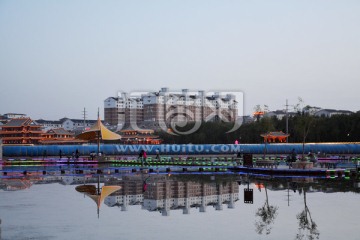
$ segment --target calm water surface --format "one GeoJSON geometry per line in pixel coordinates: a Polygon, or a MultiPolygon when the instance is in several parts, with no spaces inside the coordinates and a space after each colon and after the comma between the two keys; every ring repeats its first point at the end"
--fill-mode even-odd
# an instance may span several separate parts
{"type": "Polygon", "coordinates": [[[78,186],[89,185],[98,186],[98,175],[67,176],[63,175],[53,176],[1,177],[0,182],[0,197],[1,239],[131,239],[287,239],[360,239],[358,233],[360,209],[359,183],[353,179],[276,178],[235,174],[135,174],[100,175],[100,186],[118,186],[122,188],[109,196],[100,204],[99,211],[97,203],[90,197],[91,193],[79,191],[78,186]]]}

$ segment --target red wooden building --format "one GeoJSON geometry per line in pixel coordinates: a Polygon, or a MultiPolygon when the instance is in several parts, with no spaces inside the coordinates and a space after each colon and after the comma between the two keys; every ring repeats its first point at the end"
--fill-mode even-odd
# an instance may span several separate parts
{"type": "Polygon", "coordinates": [[[275,142],[282,143],[286,143],[289,136],[289,134],[284,133],[281,131],[277,132],[269,132],[265,134],[261,134],[261,138],[262,137],[264,138],[264,142],[273,143],[277,143],[275,142]]]}
{"type": "Polygon", "coordinates": [[[1,125],[0,138],[2,138],[4,144],[38,144],[43,137],[42,135],[43,133],[41,129],[42,126],[37,124],[29,118],[16,118],[11,120],[4,125],[1,125]]]}
{"type": "Polygon", "coordinates": [[[160,136],[154,135],[154,130],[148,129],[141,129],[135,130],[131,128],[129,128],[120,131],[121,139],[120,138],[121,143],[126,144],[161,144],[163,140],[158,137],[160,136]]]}

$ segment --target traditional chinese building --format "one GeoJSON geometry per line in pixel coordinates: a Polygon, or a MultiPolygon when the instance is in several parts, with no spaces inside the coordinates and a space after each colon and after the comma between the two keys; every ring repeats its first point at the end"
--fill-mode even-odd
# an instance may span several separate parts
{"type": "Polygon", "coordinates": [[[56,129],[52,129],[48,131],[43,135],[45,137],[43,138],[55,139],[59,139],[74,138],[74,134],[69,132],[62,128],[58,128],[56,129]]]}
{"type": "Polygon", "coordinates": [[[88,141],[77,139],[75,138],[75,134],[65,130],[66,129],[60,128],[56,128],[58,129],[51,129],[47,131],[47,132],[43,134],[43,139],[39,142],[42,144],[80,144],[85,143],[88,141]]]}
{"type": "Polygon", "coordinates": [[[120,131],[121,139],[121,143],[126,144],[161,144],[162,140],[156,135],[154,135],[154,130],[148,129],[141,129],[135,130],[131,128],[130,128],[125,129],[120,131]]]}
{"type": "Polygon", "coordinates": [[[36,124],[34,121],[29,118],[17,118],[9,120],[9,122],[1,126],[0,137],[3,140],[3,144],[38,144],[41,139],[43,138],[41,129],[41,125],[36,124]]]}
{"type": "Polygon", "coordinates": [[[273,143],[277,143],[275,142],[282,143],[286,143],[289,136],[289,134],[286,134],[281,131],[277,132],[269,132],[264,134],[260,134],[262,135],[260,136],[264,138],[264,142],[273,143]]]}

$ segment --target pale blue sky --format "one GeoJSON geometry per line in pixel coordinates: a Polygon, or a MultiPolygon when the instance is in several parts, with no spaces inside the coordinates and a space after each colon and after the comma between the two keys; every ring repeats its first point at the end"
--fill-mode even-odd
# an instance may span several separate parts
{"type": "Polygon", "coordinates": [[[283,109],[287,98],[290,104],[296,104],[298,96],[302,97],[306,104],[327,108],[359,111],[360,89],[360,0],[315,0],[211,1],[207,0],[175,1],[91,1],[87,0],[39,1],[32,0],[16,1],[0,0],[0,113],[14,112],[25,113],[34,118],[57,119],[62,117],[81,118],[81,112],[86,106],[89,118],[95,118],[98,106],[103,111],[103,99],[116,95],[118,91],[157,91],[163,86],[175,91],[180,89],[219,91],[243,91],[245,98],[244,103],[245,113],[250,114],[256,104],[267,104],[271,110],[283,109]]]}

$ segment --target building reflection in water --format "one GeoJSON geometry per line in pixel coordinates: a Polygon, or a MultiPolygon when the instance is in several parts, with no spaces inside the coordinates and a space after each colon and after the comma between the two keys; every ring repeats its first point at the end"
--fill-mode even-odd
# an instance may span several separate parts
{"type": "Polygon", "coordinates": [[[32,186],[32,182],[27,179],[2,179],[0,182],[0,189],[4,190],[5,191],[13,191],[24,190],[29,188],[32,186]]]}
{"type": "Polygon", "coordinates": [[[121,186],[121,189],[105,199],[104,203],[111,207],[118,206],[123,211],[127,211],[129,205],[141,205],[143,210],[154,211],[158,211],[164,216],[168,216],[171,210],[182,210],[183,214],[189,214],[192,208],[198,209],[199,212],[206,212],[207,207],[212,207],[218,210],[222,210],[224,204],[229,208],[235,208],[235,202],[239,200],[239,186],[235,179],[231,180],[221,179],[221,181],[216,181],[216,176],[207,176],[207,179],[198,180],[190,175],[137,175],[135,176],[128,176],[124,177],[120,180],[112,180],[108,184],[121,186]]]}
{"type": "MultiPolygon", "coordinates": [[[[153,173],[96,174],[54,175],[40,173],[14,174],[0,175],[0,192],[5,191],[23,190],[28,192],[26,196],[37,196],[35,199],[51,202],[58,201],[60,205],[59,192],[71,196],[76,190],[82,193],[86,199],[77,197],[72,200],[79,201],[73,204],[65,202],[70,209],[81,207],[83,211],[94,211],[96,206],[92,203],[87,205],[88,197],[94,200],[99,213],[100,203],[108,192],[104,186],[116,186],[121,188],[105,198],[102,207],[110,206],[112,211],[104,211],[104,220],[119,215],[121,211],[131,210],[131,206],[143,209],[142,213],[145,215],[152,211],[159,216],[168,216],[172,213],[186,214],[216,210],[223,210],[223,208],[235,208],[235,204],[239,204],[239,198],[244,199],[244,204],[252,203],[252,205],[237,206],[235,217],[249,222],[246,229],[246,233],[269,235],[274,235],[273,239],[281,239],[282,232],[288,231],[287,239],[318,239],[330,232],[329,227],[334,224],[326,220],[336,217],[340,219],[338,228],[355,225],[357,212],[352,209],[359,197],[360,189],[360,178],[342,178],[276,177],[260,175],[207,173],[197,174],[174,173],[170,175],[153,173]],[[335,197],[344,195],[346,200],[336,199],[335,203],[343,203],[344,205],[335,206],[333,201],[335,197]],[[33,193],[29,188],[35,184],[50,185],[48,186],[38,186],[33,193]],[[56,186],[56,191],[48,191],[55,184],[67,185],[67,187],[56,186]],[[334,206],[339,210],[335,212],[330,208],[334,206]],[[336,193],[341,191],[341,194],[321,194],[324,193],[336,193]],[[340,215],[343,207],[346,214],[340,215]],[[248,200],[245,193],[251,193],[248,200]],[[320,214],[327,214],[332,213],[325,217],[320,214]],[[244,198],[241,194],[244,189],[244,198]],[[284,225],[290,227],[285,229],[284,225]]],[[[18,204],[16,199],[11,196],[25,196],[16,192],[6,192],[7,203],[1,195],[0,200],[4,201],[1,211],[7,211],[8,216],[12,216],[8,206],[27,207],[26,204],[18,204]]],[[[25,211],[36,214],[41,204],[34,204],[25,211]]],[[[226,213],[215,216],[225,221],[230,219],[226,213]]],[[[348,227],[349,235],[357,233],[348,227]]],[[[134,218],[141,217],[139,211],[133,211],[140,215],[134,218]]],[[[74,215],[70,215],[66,218],[73,219],[74,215]]],[[[3,221],[3,234],[5,219],[2,215],[3,221]]],[[[23,203],[24,197],[18,201],[23,203]]],[[[257,238],[267,237],[269,236],[257,236],[257,238]]],[[[186,216],[191,220],[190,216],[186,216]]]]}

